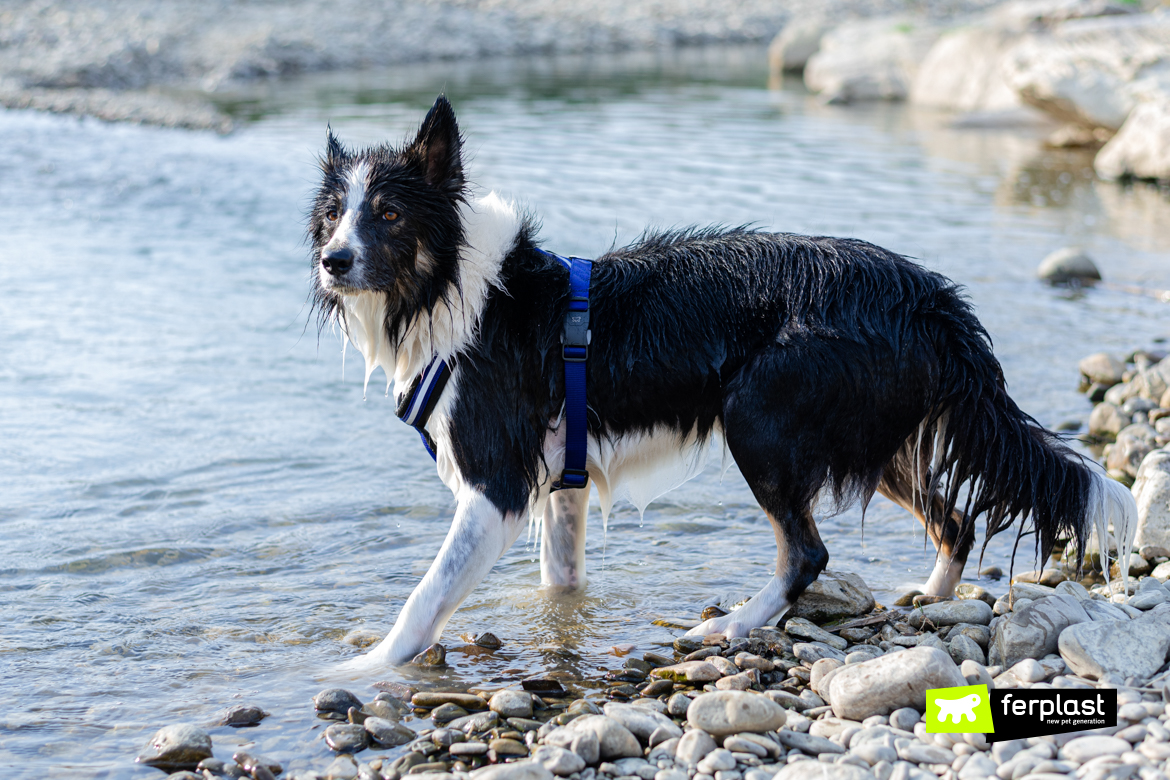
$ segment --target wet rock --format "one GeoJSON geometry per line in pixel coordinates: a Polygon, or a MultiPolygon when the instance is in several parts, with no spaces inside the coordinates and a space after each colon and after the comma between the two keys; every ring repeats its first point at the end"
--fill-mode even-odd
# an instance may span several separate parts
{"type": "Polygon", "coordinates": [[[231,706],[217,714],[215,718],[215,725],[222,726],[243,727],[256,725],[269,714],[260,707],[249,705],[240,704],[231,706]]]}
{"type": "Polygon", "coordinates": [[[502,718],[517,717],[530,718],[533,711],[533,703],[532,696],[525,692],[502,690],[495,693],[491,698],[489,706],[492,711],[497,712],[502,718]]]}
{"type": "MultiPolygon", "coordinates": [[[[550,733],[545,739],[546,743],[578,751],[573,745],[579,736],[588,735],[596,739],[598,754],[601,760],[628,757],[642,757],[642,749],[636,737],[626,728],[611,718],[601,715],[587,715],[575,719],[567,725],[550,733]]],[[[588,764],[596,763],[589,760],[588,755],[583,755],[588,764]]]]}
{"type": "Polygon", "coordinates": [[[553,774],[542,763],[531,760],[502,764],[498,764],[472,771],[468,776],[473,780],[552,780],[553,774]]]}
{"type": "Polygon", "coordinates": [[[489,750],[495,752],[497,756],[502,758],[509,757],[522,757],[528,755],[528,749],[523,743],[517,740],[508,738],[496,738],[489,741],[489,750]]]}
{"type": "Polygon", "coordinates": [[[943,596],[924,594],[916,595],[912,600],[911,605],[917,607],[940,603],[951,600],[943,596]]]}
{"type": "Polygon", "coordinates": [[[767,697],[759,694],[740,691],[717,691],[700,695],[693,700],[687,712],[687,719],[693,728],[700,729],[714,736],[721,736],[743,732],[765,732],[777,730],[785,724],[785,710],[767,697]]]}
{"type": "Polygon", "coordinates": [[[1137,472],[1132,490],[1138,505],[1138,526],[1134,544],[1140,547],[1148,545],[1163,547],[1170,547],[1170,450],[1162,449],[1153,452],[1145,458],[1137,472]]]}
{"type": "Polygon", "coordinates": [[[556,697],[563,696],[567,693],[558,680],[551,678],[532,678],[521,681],[521,685],[524,690],[541,695],[547,695],[556,697]]]}
{"type": "Polygon", "coordinates": [[[703,637],[691,636],[682,636],[675,639],[673,643],[674,650],[685,655],[700,649],[703,645],[703,637]]]}
{"type": "Polygon", "coordinates": [[[366,715],[373,716],[393,721],[397,721],[410,711],[410,707],[403,701],[396,699],[376,699],[363,706],[362,710],[364,711],[366,715]]]}
{"type": "Polygon", "coordinates": [[[906,98],[919,66],[938,37],[939,30],[917,19],[898,17],[883,18],[845,22],[824,35],[821,40],[820,50],[808,60],[804,73],[805,85],[828,103],[842,104],[870,100],[901,100],[906,98]]]}
{"type": "Polygon", "coordinates": [[[329,747],[338,753],[355,753],[365,749],[368,744],[367,732],[364,726],[346,723],[330,725],[324,732],[324,738],[329,747]]]}
{"type": "Polygon", "coordinates": [[[452,703],[447,703],[434,708],[431,713],[432,720],[437,724],[451,722],[468,716],[470,714],[466,710],[452,703]]]}
{"type": "Polygon", "coordinates": [[[860,576],[850,573],[825,570],[799,597],[789,613],[790,617],[805,618],[816,623],[822,623],[843,618],[867,614],[875,607],[875,601],[873,595],[860,576]]]}
{"type": "Polygon", "coordinates": [[[531,756],[533,760],[541,764],[552,773],[559,776],[567,776],[584,769],[586,765],[583,759],[575,753],[569,750],[551,745],[540,745],[533,750],[531,756]]]}
{"type": "Polygon", "coordinates": [[[819,16],[796,17],[788,22],[773,40],[769,48],[769,62],[771,74],[802,71],[811,57],[819,51],[821,39],[827,30],[827,25],[824,19],[819,16]]]}
{"type": "Polygon", "coordinates": [[[195,768],[201,760],[212,757],[212,745],[210,736],[202,729],[188,723],[164,727],[155,733],[137,757],[135,762],[170,771],[195,768]]]}
{"type": "Polygon", "coordinates": [[[446,651],[444,646],[438,643],[435,643],[414,657],[410,662],[412,665],[431,667],[436,667],[445,665],[445,659],[446,651]]]}
{"type": "Polygon", "coordinates": [[[960,634],[951,638],[948,643],[948,652],[954,662],[961,665],[965,661],[969,660],[981,664],[985,664],[986,658],[984,651],[975,641],[964,635],[960,634]]]}
{"type": "Polygon", "coordinates": [[[901,652],[890,654],[859,664],[848,665],[835,674],[829,688],[833,711],[837,717],[858,720],[877,714],[883,715],[904,707],[911,707],[919,711],[925,711],[925,693],[928,688],[956,687],[966,684],[962,674],[947,653],[931,647],[916,647],[901,652]]]}
{"type": "Polygon", "coordinates": [[[1017,609],[999,621],[994,630],[989,651],[989,660],[992,664],[1009,667],[1026,658],[1038,658],[1056,652],[1060,633],[1070,625],[1089,621],[1089,617],[1078,601],[1071,596],[1054,595],[1049,597],[1036,600],[1021,609],[1017,609]]]}
{"type": "Polygon", "coordinates": [[[450,746],[449,751],[453,757],[472,757],[485,755],[489,749],[487,744],[479,741],[467,741],[469,742],[454,743],[450,746]]]}
{"type": "Polygon", "coordinates": [[[356,762],[350,755],[343,755],[338,757],[325,769],[325,777],[329,780],[354,780],[358,775],[358,767],[356,762]]]}
{"type": "Polygon", "coordinates": [[[700,729],[692,729],[684,734],[680,740],[676,752],[677,759],[685,764],[695,765],[710,753],[716,749],[716,743],[711,735],[700,729]]]}
{"type": "Polygon", "coordinates": [[[1119,179],[1129,176],[1140,179],[1170,181],[1170,108],[1165,101],[1148,101],[1137,105],[1127,118],[1117,133],[1100,151],[1094,161],[1094,168],[1099,176],[1106,179],[1119,179]]]}
{"type": "Polygon", "coordinates": [[[1150,677],[1165,663],[1170,644],[1170,633],[1165,622],[1154,616],[1124,621],[1096,621],[1072,625],[1060,633],[1059,648],[1061,657],[1075,673],[1083,677],[1096,680],[1110,673],[1122,678],[1136,676],[1145,679],[1150,677]]]}
{"type": "Polygon", "coordinates": [[[847,641],[826,631],[807,619],[795,617],[788,620],[785,625],[786,632],[792,636],[806,639],[824,644],[836,650],[845,650],[848,645],[847,641]]]}
{"type": "Polygon", "coordinates": [[[1101,279],[1101,274],[1093,261],[1081,247],[1068,247],[1053,252],[1044,258],[1036,271],[1039,278],[1053,285],[1081,284],[1092,283],[1101,279]]]}
{"type": "Polygon", "coordinates": [[[914,600],[916,598],[923,595],[921,591],[915,590],[911,590],[900,595],[894,602],[894,606],[899,607],[908,607],[913,606],[914,600]]]}
{"type": "Polygon", "coordinates": [[[715,665],[703,660],[689,661],[670,666],[657,668],[652,671],[653,676],[669,679],[675,682],[690,682],[694,683],[713,682],[723,676],[715,665]]]}
{"type": "Polygon", "coordinates": [[[1127,367],[1126,363],[1115,356],[1108,353],[1100,352],[1088,356],[1082,359],[1078,366],[1081,374],[1090,382],[1105,385],[1110,387],[1123,381],[1124,374],[1127,367]]]}
{"type": "Polygon", "coordinates": [[[490,632],[485,632],[475,637],[474,644],[478,647],[491,650],[499,650],[502,646],[502,642],[496,635],[490,632]]]}
{"type": "Polygon", "coordinates": [[[1024,572],[1015,576],[1012,581],[1013,583],[1032,583],[1054,588],[1059,584],[1065,581],[1068,578],[1062,572],[1056,569],[1043,569],[1024,572]]]}
{"type": "Polygon", "coordinates": [[[314,709],[319,712],[333,712],[346,715],[351,707],[361,708],[363,704],[354,694],[347,690],[338,688],[323,690],[313,697],[314,709]]]}
{"type": "Polygon", "coordinates": [[[373,716],[366,718],[362,726],[373,741],[384,747],[390,748],[405,744],[413,740],[417,735],[414,731],[400,723],[373,716]]]}
{"type": "Polygon", "coordinates": [[[832,658],[844,663],[845,657],[844,653],[825,644],[817,642],[809,642],[805,643],[796,643],[792,653],[799,659],[810,665],[825,658],[832,658]]]}
{"type": "Polygon", "coordinates": [[[665,739],[682,737],[682,730],[669,717],[646,707],[620,703],[612,702],[605,705],[604,714],[623,726],[642,742],[648,742],[652,734],[661,729],[665,730],[665,739]]]}
{"type": "Polygon", "coordinates": [[[988,625],[993,617],[992,607],[980,600],[972,599],[945,601],[920,607],[908,616],[908,622],[913,626],[920,628],[925,625],[944,626],[965,623],[988,625]]]}
{"type": "Polygon", "coordinates": [[[744,670],[752,669],[756,669],[763,673],[771,672],[775,668],[773,662],[754,654],[743,652],[735,654],[734,662],[737,667],[744,670]]]}
{"type": "Polygon", "coordinates": [[[674,686],[672,681],[664,679],[657,679],[647,684],[642,690],[643,695],[649,697],[657,697],[664,694],[669,693],[673,690],[674,686]]]}
{"type": "Polygon", "coordinates": [[[478,695],[466,693],[452,692],[417,692],[411,699],[411,703],[418,708],[429,709],[450,703],[469,711],[483,710],[488,708],[488,702],[478,695]]]}
{"type": "Polygon", "coordinates": [[[409,702],[415,691],[414,689],[401,683],[390,681],[377,681],[373,683],[373,687],[381,692],[374,699],[384,699],[388,698],[405,702],[409,702]]]}
{"type": "Polygon", "coordinates": [[[977,600],[982,601],[990,606],[994,605],[996,599],[992,594],[985,589],[977,585],[970,583],[960,583],[954,590],[955,598],[961,600],[977,600]]]}
{"type": "Polygon", "coordinates": [[[990,579],[997,580],[1003,578],[1003,570],[997,566],[990,566],[984,568],[979,571],[979,575],[990,579]]]}

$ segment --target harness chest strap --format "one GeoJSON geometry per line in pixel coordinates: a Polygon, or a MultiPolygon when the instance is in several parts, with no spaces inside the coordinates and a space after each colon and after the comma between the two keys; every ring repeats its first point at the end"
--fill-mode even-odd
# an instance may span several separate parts
{"type": "MultiPolygon", "coordinates": [[[[565,258],[542,249],[536,250],[560,262],[570,273],[570,299],[562,334],[562,354],[565,370],[565,416],[566,438],[565,465],[560,479],[553,483],[551,490],[585,487],[589,478],[585,468],[587,452],[587,425],[586,370],[590,337],[589,293],[592,261],[575,257],[565,258]]],[[[436,446],[425,427],[451,375],[451,369],[447,362],[436,357],[414,380],[399,402],[396,412],[398,417],[418,431],[429,455],[437,460],[436,446]]]]}

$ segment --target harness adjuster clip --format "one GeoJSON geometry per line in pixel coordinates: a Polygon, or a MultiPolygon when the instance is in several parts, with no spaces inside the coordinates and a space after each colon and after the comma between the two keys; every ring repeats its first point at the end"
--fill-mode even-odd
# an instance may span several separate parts
{"type": "Polygon", "coordinates": [[[565,362],[584,362],[588,355],[588,346],[591,341],[590,316],[588,305],[588,298],[574,296],[570,300],[570,310],[566,313],[561,340],[563,345],[562,354],[565,362]]]}
{"type": "Polygon", "coordinates": [[[582,488],[587,484],[588,478],[588,472],[584,470],[564,468],[560,482],[556,487],[561,489],[566,488],[582,488]]]}

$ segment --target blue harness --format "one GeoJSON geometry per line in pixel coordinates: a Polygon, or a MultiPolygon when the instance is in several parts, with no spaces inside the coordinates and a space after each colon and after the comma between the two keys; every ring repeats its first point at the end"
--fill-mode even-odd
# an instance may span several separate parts
{"type": "MultiPolygon", "coordinates": [[[[586,365],[590,337],[589,293],[592,261],[573,257],[566,258],[538,248],[538,252],[561,263],[570,273],[570,300],[562,331],[562,353],[565,370],[565,415],[566,437],[565,466],[560,479],[551,485],[551,490],[584,488],[589,480],[586,468],[587,438],[586,365]]],[[[436,357],[414,380],[400,401],[396,411],[398,417],[418,431],[429,455],[437,460],[435,444],[425,427],[452,373],[446,361],[436,357]]]]}

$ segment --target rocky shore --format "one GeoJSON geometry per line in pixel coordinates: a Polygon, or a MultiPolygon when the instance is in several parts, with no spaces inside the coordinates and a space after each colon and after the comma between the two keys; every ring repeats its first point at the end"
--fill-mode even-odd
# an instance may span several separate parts
{"type": "MultiPolygon", "coordinates": [[[[216,109],[212,96],[231,83],[322,71],[383,68],[409,62],[510,56],[598,53],[718,44],[765,43],[806,5],[795,0],[748,0],[729,5],[719,0],[690,0],[668,3],[620,0],[434,0],[426,3],[401,0],[297,0],[277,4],[252,0],[217,0],[199,3],[137,0],[103,1],[66,7],[34,0],[21,0],[0,5],[0,105],[90,115],[106,119],[219,130],[229,129],[232,121],[216,109]]],[[[826,0],[817,7],[838,20],[904,12],[935,20],[970,14],[993,4],[990,0],[826,0]]]]}
{"type": "Polygon", "coordinates": [[[961,19],[938,22],[902,15],[843,21],[811,9],[792,21],[773,41],[770,58],[774,72],[802,70],[806,86],[832,104],[868,100],[905,100],[926,107],[970,115],[959,121],[982,126],[1007,126],[1047,119],[1055,127],[1048,140],[1050,147],[1099,147],[1094,168],[1102,178],[1170,180],[1170,11],[1161,4],[1103,0],[1013,0],[961,19]]]}

